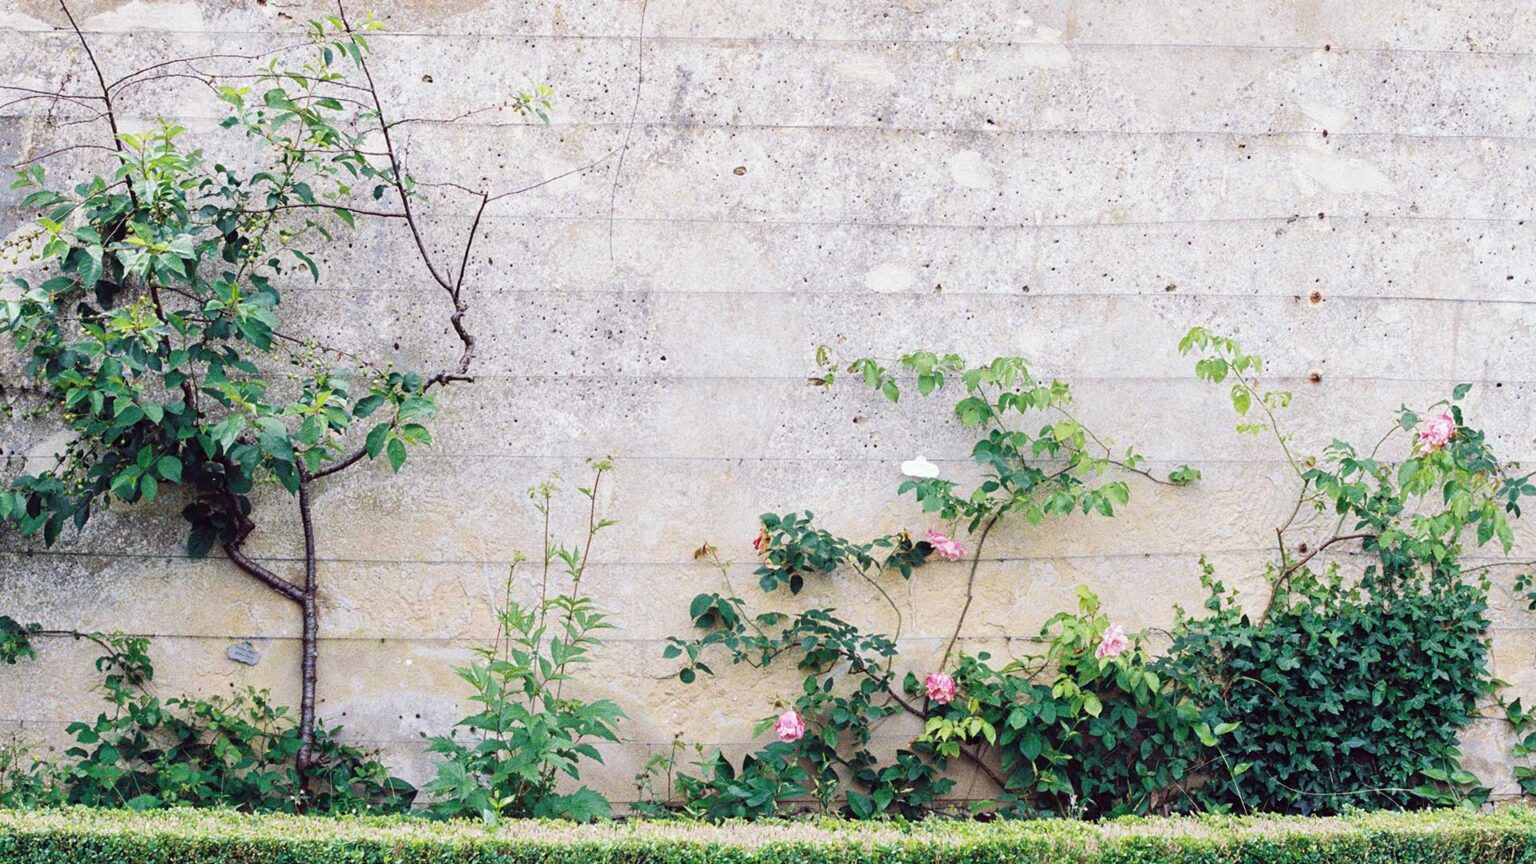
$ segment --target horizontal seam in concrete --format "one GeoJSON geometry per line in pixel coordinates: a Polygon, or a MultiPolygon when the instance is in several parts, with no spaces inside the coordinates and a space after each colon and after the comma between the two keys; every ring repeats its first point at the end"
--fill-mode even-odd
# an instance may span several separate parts
{"type": "MultiPolygon", "coordinates": [[[[714,375],[667,375],[643,373],[567,373],[561,372],[539,373],[477,372],[472,375],[472,380],[560,380],[614,382],[626,381],[656,383],[708,381],[735,382],[751,381],[766,382],[795,382],[805,386],[818,370],[809,367],[804,374],[766,375],[728,374],[714,375]]],[[[1329,374],[1328,380],[1350,382],[1432,384],[1517,385],[1536,384],[1536,379],[1505,378],[1482,378],[1463,376],[1435,377],[1406,377],[1329,374]]],[[[1042,383],[1057,379],[1074,384],[1082,382],[1155,384],[1172,382],[1193,385],[1198,383],[1192,375],[1142,376],[1109,376],[1056,372],[1048,373],[1040,372],[1035,378],[1042,383]]],[[[1311,383],[1310,373],[1265,375],[1265,382],[1311,383]]],[[[23,385],[31,383],[34,379],[18,376],[0,374],[0,381],[23,385]]]]}
{"type": "MultiPolygon", "coordinates": [[[[982,557],[981,563],[1007,563],[1200,557],[1204,555],[1226,555],[1272,553],[1277,548],[1272,544],[1265,546],[1201,549],[1122,552],[1070,553],[982,557]]],[[[95,558],[158,561],[187,561],[222,565],[229,562],[221,556],[194,557],[184,552],[137,552],[98,550],[28,549],[0,548],[0,554],[21,557],[95,558]]],[[[507,566],[513,563],[511,558],[445,558],[427,559],[322,557],[315,559],[322,564],[406,565],[441,566],[507,566]]],[[[718,565],[710,561],[698,561],[682,558],[649,561],[633,560],[592,560],[589,566],[599,569],[636,568],[717,569],[718,565]]],[[[1319,553],[1319,558],[1368,557],[1357,551],[1333,547],[1319,553]]],[[[299,557],[251,553],[260,560],[277,563],[298,563],[305,560],[299,557]]],[[[1472,562],[1484,561],[1497,563],[1509,560],[1502,556],[1467,554],[1461,560],[1472,562]]],[[[754,561],[742,561],[742,566],[754,566],[754,561]]],[[[1509,566],[1532,562],[1509,561],[1509,566]]]]}
{"type": "MultiPolygon", "coordinates": [[[[768,227],[842,228],[849,227],[1000,231],[1051,231],[1183,226],[1292,223],[1316,218],[1316,214],[1295,213],[1265,216],[1138,220],[1111,222],[1036,222],[958,223],[914,222],[850,219],[828,220],[802,220],[769,218],[648,216],[593,214],[561,214],[495,213],[487,211],[481,221],[540,222],[575,222],[659,224],[712,224],[768,227]]],[[[1413,215],[1364,213],[1360,214],[1332,214],[1319,221],[1346,222],[1393,222],[1504,224],[1524,225],[1532,216],[1413,215]]],[[[431,213],[431,218],[470,220],[472,213],[431,213]]],[[[15,215],[15,207],[0,207],[0,213],[15,215]]]]}
{"type": "MultiPolygon", "coordinates": [[[[834,290],[743,290],[623,288],[566,288],[506,289],[483,287],[484,291],[500,296],[515,295],[547,296],[554,295],[644,296],[769,297],[811,300],[826,297],[855,297],[871,299],[919,299],[968,298],[1005,300],[1012,303],[1039,298],[1066,299],[1249,300],[1303,300],[1306,293],[1253,294],[1154,290],[1114,292],[1109,291],[1060,292],[1022,291],[1015,289],[992,291],[970,291],[936,290],[888,292],[834,290]]],[[[1436,303],[1504,305],[1536,305],[1536,299],[1508,297],[1441,297],[1406,295],[1373,295],[1329,294],[1325,299],[1330,302],[1381,303],[1436,303]]],[[[441,297],[440,288],[390,288],[324,287],[296,285],[282,289],[289,294],[323,293],[392,294],[417,294],[427,297],[441,297]]]]}
{"type": "MultiPolygon", "coordinates": [[[[443,39],[602,41],[708,43],[881,46],[886,45],[931,45],[936,46],[1050,48],[1114,50],[1209,50],[1312,53],[1411,54],[1473,58],[1536,58],[1536,52],[1506,49],[1476,50],[1405,46],[1348,46],[1329,43],[1311,44],[1209,43],[1187,42],[1113,42],[982,38],[844,37],[788,37],[769,34],[735,35],[666,34],[646,33],[641,37],[634,33],[591,34],[542,32],[449,32],[393,30],[386,29],[369,34],[369,39],[392,38],[443,39]]],[[[130,30],[81,30],[88,36],[133,38],[148,35],[191,36],[245,36],[268,39],[295,29],[247,30],[146,28],[130,30]]],[[[73,32],[56,28],[50,30],[7,27],[2,29],[19,34],[75,39],[73,32]]]]}
{"type": "MultiPolygon", "coordinates": [[[[1052,127],[1028,128],[997,126],[910,126],[875,124],[813,124],[795,123],[683,122],[663,120],[641,120],[631,124],[621,121],[579,121],[540,123],[479,121],[457,117],[447,118],[409,117],[394,121],[393,126],[425,124],[486,129],[528,128],[603,129],[653,128],[660,129],[703,130],[864,131],[918,135],[951,134],[1032,137],[1063,136],[1108,137],[1187,137],[1340,139],[1345,138],[1380,138],[1469,141],[1495,140],[1521,142],[1536,142],[1536,136],[1491,132],[1450,133],[1376,130],[1352,131],[1330,131],[1320,126],[1313,129],[1250,131],[1230,130],[1085,129],[1052,127]]],[[[143,121],[167,119],[179,122],[210,122],[224,119],[227,115],[196,115],[183,113],[171,116],[119,114],[120,118],[136,119],[143,121]]],[[[40,113],[0,112],[0,119],[21,120],[44,116],[40,113]]]]}
{"type": "MultiPolygon", "coordinates": [[[[494,634],[488,633],[481,636],[409,636],[325,635],[318,637],[322,643],[344,643],[454,644],[483,645],[492,643],[494,634]]],[[[301,641],[298,635],[267,635],[248,633],[218,634],[154,633],[126,633],[122,635],[156,640],[199,642],[206,641],[246,641],[291,643],[301,641]]],[[[1032,634],[999,634],[993,635],[969,634],[958,636],[959,641],[976,643],[1015,642],[1040,642],[1039,636],[1032,634]]],[[[638,645],[668,645],[674,637],[667,636],[645,637],[612,634],[601,637],[603,643],[638,645]]],[[[927,636],[900,636],[892,640],[898,643],[948,643],[950,634],[927,636]]],[[[1536,628],[1510,627],[1489,627],[1488,634],[1530,632],[1536,628]]],[[[32,638],[76,639],[70,634],[41,634],[32,638]]],[[[674,677],[672,673],[644,676],[662,680],[674,677]]],[[[688,635],[688,625],[685,621],[680,627],[688,635]]],[[[1166,628],[1148,628],[1158,630],[1166,628]]]]}

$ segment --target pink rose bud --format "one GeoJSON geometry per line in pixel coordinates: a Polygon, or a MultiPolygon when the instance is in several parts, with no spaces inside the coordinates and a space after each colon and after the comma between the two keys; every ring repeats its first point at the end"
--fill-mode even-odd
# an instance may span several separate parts
{"type": "Polygon", "coordinates": [[[1100,659],[1117,656],[1126,650],[1129,646],[1129,642],[1123,629],[1118,625],[1110,625],[1106,630],[1094,655],[1100,659]]]}
{"type": "Polygon", "coordinates": [[[934,550],[936,554],[948,561],[957,561],[965,555],[965,549],[956,541],[950,538],[941,532],[930,530],[927,535],[927,540],[934,550]]]}
{"type": "Polygon", "coordinates": [[[928,698],[940,704],[948,704],[956,698],[957,692],[956,684],[951,676],[941,673],[928,674],[924,682],[928,698]]]}
{"type": "Polygon", "coordinates": [[[1443,413],[1435,417],[1429,418],[1420,425],[1418,436],[1420,443],[1430,450],[1435,450],[1445,446],[1454,436],[1456,426],[1453,417],[1448,413],[1443,413]]]}
{"type": "Polygon", "coordinates": [[[792,710],[785,712],[778,717],[774,724],[774,731],[781,742],[790,743],[801,739],[805,733],[805,724],[796,712],[792,710]]]}

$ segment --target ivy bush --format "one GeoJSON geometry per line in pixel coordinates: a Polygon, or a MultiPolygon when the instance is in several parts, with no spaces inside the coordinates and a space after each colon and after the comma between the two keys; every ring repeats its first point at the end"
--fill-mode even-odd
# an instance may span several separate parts
{"type": "MultiPolygon", "coordinates": [[[[1368,449],[1336,440],[1319,456],[1302,456],[1278,422],[1290,394],[1260,388],[1263,360],[1223,337],[1195,327],[1181,343],[1181,351],[1198,354],[1197,373],[1203,380],[1227,384],[1244,432],[1273,434],[1295,477],[1299,495],[1290,520],[1277,528],[1278,559],[1267,571],[1272,593],[1258,615],[1247,612],[1206,566],[1202,579],[1211,592],[1206,617],[1181,616],[1163,669],[1192,687],[1199,699],[1242,722],[1223,749],[1252,770],[1203,785],[1198,794],[1207,805],[1308,813],[1355,807],[1397,807],[1485,801],[1489,790],[1462,766],[1459,736],[1478,716],[1480,703],[1498,696],[1486,642],[1490,567],[1463,568],[1465,550],[1495,542],[1507,554],[1515,542],[1510,520],[1520,515],[1522,500],[1536,494],[1531,475],[1497,458],[1482,431],[1468,425],[1461,402],[1471,385],[1458,385],[1448,399],[1418,411],[1404,407],[1368,449]],[[1348,579],[1334,562],[1318,573],[1311,567],[1318,554],[1341,543],[1358,543],[1363,567],[1348,579]],[[1286,540],[1300,513],[1311,509],[1333,524],[1330,534],[1293,548],[1286,540]],[[1403,438],[1398,462],[1381,455],[1403,438]]],[[[1512,705],[1511,717],[1523,731],[1523,711],[1512,705]]]]}

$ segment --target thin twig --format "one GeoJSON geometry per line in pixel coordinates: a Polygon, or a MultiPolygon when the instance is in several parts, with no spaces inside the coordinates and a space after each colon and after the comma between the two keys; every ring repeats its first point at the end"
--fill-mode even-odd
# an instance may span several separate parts
{"type": "Polygon", "coordinates": [[[610,262],[615,259],[614,244],[614,230],[616,207],[616,200],[624,159],[630,146],[637,118],[644,82],[643,51],[644,30],[645,18],[649,0],[642,0],[641,5],[639,25],[636,38],[637,56],[637,79],[630,120],[626,127],[624,142],[620,150],[614,173],[610,194],[610,203],[608,225],[608,234],[610,262]]]}
{"type": "Polygon", "coordinates": [[[958,617],[952,634],[947,644],[939,665],[940,670],[945,668],[960,634],[974,596],[974,584],[984,545],[990,532],[999,519],[995,513],[988,518],[979,535],[972,561],[967,582],[965,600],[958,617]]]}
{"type": "Polygon", "coordinates": [[[86,149],[105,150],[111,152],[116,152],[114,148],[103,145],[91,144],[77,144],[59,148],[18,162],[4,166],[11,171],[54,156],[76,150],[86,149]]]}
{"type": "Polygon", "coordinates": [[[1261,624],[1266,621],[1276,602],[1282,589],[1289,581],[1291,575],[1297,570],[1301,568],[1325,549],[1337,543],[1358,539],[1368,539],[1377,536],[1370,533],[1353,533],[1355,534],[1336,535],[1323,542],[1281,572],[1276,579],[1267,602],[1256,622],[1261,624]]]}

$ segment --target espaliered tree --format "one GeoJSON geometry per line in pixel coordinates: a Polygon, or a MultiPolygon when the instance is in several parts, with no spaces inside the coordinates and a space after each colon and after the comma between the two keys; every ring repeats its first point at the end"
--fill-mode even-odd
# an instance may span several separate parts
{"type": "MultiPolygon", "coordinates": [[[[423,235],[426,200],[402,165],[398,126],[420,118],[390,119],[370,71],[368,35],[379,22],[349,20],[345,10],[312,24],[305,44],[256,55],[221,54],[161,61],[116,78],[109,76],[66,4],[61,3],[98,90],[88,95],[11,87],[12,104],[40,99],[106,127],[109,142],[65,144],[20,166],[20,208],[37,216],[30,242],[36,265],[0,310],[0,327],[17,347],[32,413],[51,413],[70,431],[69,443],[46,470],[12,477],[0,493],[0,518],[52,546],[69,526],[84,527],[94,512],[120,505],[150,505],[175,486],[185,501],[188,552],[197,557],[216,551],[292,606],[302,621],[299,776],[304,774],[314,736],[320,614],[313,495],[329,478],[382,456],[398,472],[413,449],[428,444],[437,391],[470,378],[477,343],[466,321],[471,252],[488,204],[505,195],[441,184],[471,195],[475,214],[466,233],[445,254],[423,235]],[[407,371],[319,343],[282,319],[282,284],[321,279],[320,251],[360,219],[388,220],[402,226],[419,274],[445,297],[451,357],[440,370],[407,371]],[[152,82],[208,87],[229,109],[208,147],[230,145],[221,157],[188,145],[186,131],[165,121],[138,132],[123,128],[124,108],[152,82]],[[297,509],[303,566],[290,574],[250,550],[264,507],[278,506],[285,494],[297,509]],[[104,155],[104,164],[71,189],[51,185],[43,163],[67,153],[104,155]],[[209,75],[203,64],[244,61],[241,74],[209,75]]],[[[541,86],[498,107],[546,120],[549,92],[541,86]]]]}

